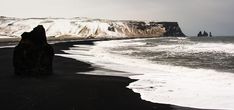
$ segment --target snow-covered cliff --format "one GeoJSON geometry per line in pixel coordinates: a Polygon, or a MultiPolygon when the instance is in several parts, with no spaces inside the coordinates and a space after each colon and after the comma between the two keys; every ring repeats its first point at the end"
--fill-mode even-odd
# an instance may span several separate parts
{"type": "Polygon", "coordinates": [[[55,37],[68,36],[86,38],[103,38],[124,37],[140,37],[147,36],[145,37],[154,36],[184,36],[184,35],[179,26],[177,22],[155,22],[133,21],[129,21],[107,20],[99,19],[77,18],[23,18],[25,19],[19,18],[2,17],[4,16],[0,17],[0,36],[19,37],[22,33],[26,31],[27,32],[31,31],[34,27],[38,25],[42,25],[45,27],[46,31],[48,37],[55,37]]]}

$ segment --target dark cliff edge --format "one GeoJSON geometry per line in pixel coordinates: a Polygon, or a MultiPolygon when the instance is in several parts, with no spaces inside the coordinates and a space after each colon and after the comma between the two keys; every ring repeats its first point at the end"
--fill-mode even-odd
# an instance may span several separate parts
{"type": "MultiPolygon", "coordinates": [[[[161,37],[184,37],[186,36],[182,31],[178,23],[179,22],[153,22],[135,21],[127,21],[129,22],[125,22],[130,29],[130,31],[124,31],[121,33],[128,35],[126,36],[131,36],[135,37],[140,36],[144,36],[161,37]]],[[[118,30],[118,27],[114,27],[113,30],[118,30]]]]}
{"type": "MultiPolygon", "coordinates": [[[[182,31],[178,23],[179,22],[157,22],[157,24],[161,24],[165,27],[166,31],[164,34],[164,36],[168,36],[179,37],[185,37],[186,36],[182,31]]],[[[153,21],[152,23],[154,23],[153,21]]]]}

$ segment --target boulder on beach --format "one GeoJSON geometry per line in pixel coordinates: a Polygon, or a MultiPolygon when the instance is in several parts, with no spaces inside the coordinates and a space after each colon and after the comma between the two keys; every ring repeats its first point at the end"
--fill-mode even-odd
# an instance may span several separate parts
{"type": "Polygon", "coordinates": [[[25,32],[20,36],[22,37],[21,40],[18,45],[14,48],[13,61],[14,71],[16,75],[27,76],[32,76],[51,75],[53,72],[53,68],[52,68],[54,53],[52,46],[47,43],[46,34],[44,27],[41,25],[36,26],[31,32],[25,32]]]}

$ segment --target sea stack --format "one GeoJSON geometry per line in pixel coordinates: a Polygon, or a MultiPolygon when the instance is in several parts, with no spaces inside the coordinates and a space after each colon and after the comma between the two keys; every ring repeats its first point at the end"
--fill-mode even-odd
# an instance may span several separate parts
{"type": "Polygon", "coordinates": [[[13,59],[13,63],[15,75],[26,76],[36,76],[51,75],[53,72],[52,64],[53,64],[54,51],[52,47],[52,46],[47,43],[46,34],[44,27],[41,25],[36,26],[31,32],[24,32],[21,36],[21,40],[17,46],[14,49],[13,59]]]}
{"type": "Polygon", "coordinates": [[[212,37],[212,33],[210,31],[209,35],[206,31],[203,32],[203,34],[201,30],[197,35],[197,37],[209,37],[207,36],[212,37]]]}

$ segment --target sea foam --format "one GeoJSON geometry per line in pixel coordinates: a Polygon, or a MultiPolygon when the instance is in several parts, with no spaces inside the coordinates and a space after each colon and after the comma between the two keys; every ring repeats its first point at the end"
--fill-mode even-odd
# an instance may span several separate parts
{"type": "MultiPolygon", "coordinates": [[[[124,47],[129,45],[136,46],[142,46],[146,44],[139,42],[134,42],[138,40],[123,40],[121,41],[110,41],[96,42],[94,46],[75,45],[75,47],[71,47],[70,50],[65,50],[63,51],[69,54],[58,54],[58,55],[92,63],[95,67],[96,66],[112,70],[125,72],[131,74],[129,78],[138,80],[130,84],[129,84],[128,88],[132,89],[135,93],[140,93],[142,99],[153,102],[171,104],[181,106],[198,108],[213,109],[234,109],[234,74],[226,72],[219,72],[214,70],[208,69],[196,69],[179,66],[175,66],[158,64],[152,62],[145,59],[128,56],[115,53],[112,48],[119,47],[124,47]]],[[[196,51],[223,51],[227,52],[232,53],[232,51],[216,48],[212,48],[207,49],[207,44],[201,44],[206,46],[195,47],[199,44],[195,44],[193,45],[187,45],[186,49],[181,49],[181,51],[187,51],[185,52],[196,51]]],[[[220,44],[208,44],[212,47],[220,47],[220,44]]],[[[223,48],[229,47],[229,44],[223,46],[223,48]]],[[[179,49],[171,50],[172,51],[180,51],[179,49]]],[[[158,47],[151,47],[154,48],[160,48],[158,47]]],[[[104,74],[108,76],[108,73],[104,74]]]]}

